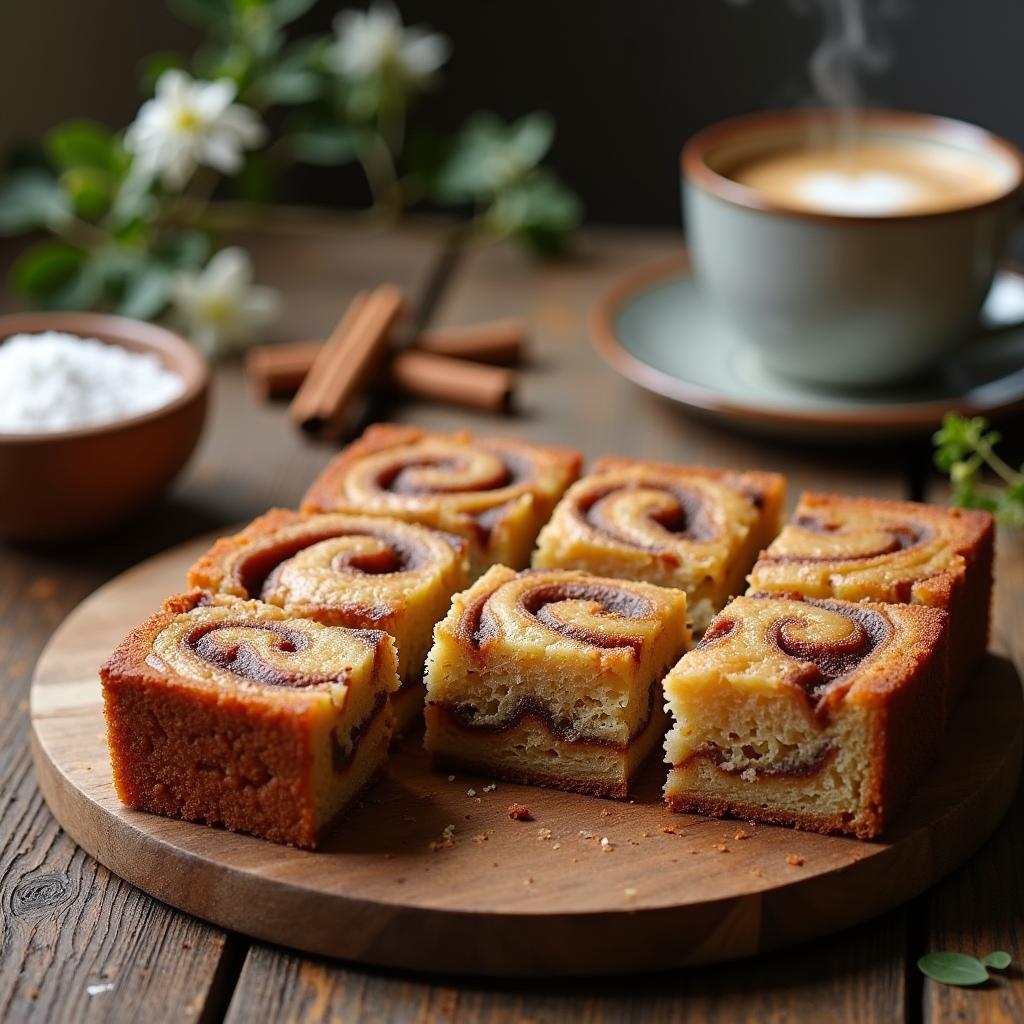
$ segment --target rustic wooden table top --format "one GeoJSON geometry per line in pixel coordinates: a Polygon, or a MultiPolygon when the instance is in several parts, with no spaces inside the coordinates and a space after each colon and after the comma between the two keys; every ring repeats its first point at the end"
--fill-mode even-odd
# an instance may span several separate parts
{"type": "MultiPolygon", "coordinates": [[[[246,520],[271,505],[293,505],[332,451],[298,437],[279,406],[259,405],[248,396],[239,365],[218,370],[213,410],[200,450],[171,494],[153,509],[109,536],[51,548],[0,548],[0,1020],[299,1021],[549,1021],[572,1017],[590,1021],[1019,1021],[1024,1019],[1024,796],[1019,795],[1006,821],[972,861],[930,892],[882,918],[810,945],[745,962],[633,979],[562,983],[486,982],[386,973],[311,958],[230,934],[173,910],[130,887],[77,849],[52,818],[35,785],[28,748],[27,692],[34,661],[61,618],[99,584],[145,557],[196,534],[246,520]],[[1015,966],[982,988],[957,990],[921,977],[914,962],[924,951],[1011,952],[1015,966]]],[[[373,414],[438,428],[505,429],[531,438],[575,444],[591,457],[604,452],[786,472],[793,497],[805,486],[892,497],[941,498],[941,486],[929,475],[926,443],[902,443],[861,451],[791,445],[726,432],[689,418],[616,377],[589,349],[586,313],[614,276],[680,245],[674,234],[593,229],[582,235],[578,260],[552,266],[535,266],[505,246],[448,253],[427,227],[373,235],[322,222],[268,227],[243,241],[254,249],[260,278],[280,286],[286,297],[281,338],[323,337],[352,292],[387,279],[430,301],[432,323],[455,323],[515,314],[527,318],[534,349],[515,416],[507,420],[412,402],[374,408],[373,414]]],[[[1024,614],[1024,545],[1001,537],[997,624],[1020,665],[1024,614]]]]}

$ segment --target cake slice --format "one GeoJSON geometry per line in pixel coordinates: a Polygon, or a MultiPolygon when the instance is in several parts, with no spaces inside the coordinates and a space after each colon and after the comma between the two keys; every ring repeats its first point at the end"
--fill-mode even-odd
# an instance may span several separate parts
{"type": "Polygon", "coordinates": [[[569,449],[534,444],[511,438],[436,433],[394,424],[376,424],[345,449],[322,472],[303,499],[303,512],[341,511],[391,516],[455,533],[470,542],[471,568],[474,578],[491,564],[502,563],[519,569],[526,566],[538,532],[566,488],[579,474],[581,454],[569,449]]]}
{"type": "Polygon", "coordinates": [[[353,630],[290,617],[283,610],[260,602],[218,601],[199,591],[169,599],[164,608],[132,632],[100,670],[114,783],[119,798],[130,807],[195,822],[203,822],[302,847],[314,847],[331,821],[338,816],[384,767],[392,727],[387,696],[398,687],[394,641],[381,630],[353,630]]]}
{"type": "Polygon", "coordinates": [[[626,797],[634,774],[663,736],[666,721],[660,680],[689,643],[685,593],[644,583],[601,578],[574,571],[525,571],[518,574],[504,566],[494,566],[466,592],[455,597],[449,615],[435,628],[435,641],[427,661],[426,746],[438,761],[509,780],[544,785],[603,796],[626,797]]]}
{"type": "Polygon", "coordinates": [[[391,698],[396,727],[400,732],[418,717],[423,705],[423,669],[434,625],[447,611],[453,594],[468,585],[468,543],[459,537],[391,518],[337,514],[307,515],[276,508],[255,520],[240,533],[220,540],[190,568],[188,585],[243,599],[258,599],[282,608],[290,615],[310,618],[328,625],[385,630],[397,641],[400,690],[391,698]]]}
{"type": "Polygon", "coordinates": [[[841,832],[867,839],[880,834],[919,779],[941,743],[950,701],[947,658],[947,612],[936,608],[756,595],[736,598],[711,623],[701,643],[682,658],[665,679],[665,693],[675,722],[666,741],[667,760],[671,766],[664,793],[672,810],[725,815],[826,833],[841,832]]]}
{"type": "Polygon", "coordinates": [[[968,670],[988,649],[994,539],[993,519],[988,512],[875,499],[804,493],[791,520],[758,560],[750,575],[750,592],[796,592],[806,596],[916,604],[945,609],[950,614],[951,660],[955,685],[961,686],[968,670]]]}
{"type": "Polygon", "coordinates": [[[731,596],[743,592],[746,575],[758,554],[778,532],[785,488],[782,475],[764,472],[741,472],[605,457],[595,463],[592,470],[568,490],[540,535],[533,559],[534,567],[580,569],[602,576],[642,580],[685,591],[692,629],[699,635],[731,596]]]}

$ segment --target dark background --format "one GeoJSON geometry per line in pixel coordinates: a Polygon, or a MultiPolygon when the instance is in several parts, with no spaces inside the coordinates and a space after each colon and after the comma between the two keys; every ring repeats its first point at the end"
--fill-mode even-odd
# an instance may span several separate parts
{"type": "MultiPolygon", "coordinates": [[[[416,121],[443,130],[454,128],[472,109],[493,109],[509,119],[538,108],[554,113],[559,133],[550,161],[583,197],[590,221],[669,225],[678,219],[677,161],[680,144],[698,128],[726,116],[773,106],[792,106],[812,99],[806,63],[821,33],[820,0],[441,0],[400,0],[406,23],[425,23],[449,35],[455,47],[440,92],[424,100],[416,121]]],[[[70,116],[91,116],[118,128],[127,124],[140,103],[138,67],[143,56],[159,50],[189,50],[197,36],[159,0],[0,0],[0,144],[39,136],[51,125],[70,116]]],[[[1024,145],[1024,4],[1009,0],[897,0],[900,12],[883,20],[881,37],[892,58],[889,67],[866,81],[867,95],[875,104],[935,112],[974,121],[1024,145]]],[[[285,199],[334,205],[360,205],[366,197],[357,172],[322,170],[291,175],[285,199]]],[[[295,27],[300,32],[327,29],[342,3],[324,0],[295,27]]],[[[868,8],[892,7],[895,0],[872,0],[868,8]]]]}

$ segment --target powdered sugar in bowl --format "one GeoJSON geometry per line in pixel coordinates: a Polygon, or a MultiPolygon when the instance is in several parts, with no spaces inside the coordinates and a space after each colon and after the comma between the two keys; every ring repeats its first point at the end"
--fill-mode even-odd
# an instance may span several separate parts
{"type": "Polygon", "coordinates": [[[126,517],[155,499],[184,465],[196,445],[205,419],[209,373],[205,359],[180,336],[153,324],[99,314],[77,313],[32,313],[0,317],[0,536],[14,539],[45,540],[89,532],[126,517]]]}

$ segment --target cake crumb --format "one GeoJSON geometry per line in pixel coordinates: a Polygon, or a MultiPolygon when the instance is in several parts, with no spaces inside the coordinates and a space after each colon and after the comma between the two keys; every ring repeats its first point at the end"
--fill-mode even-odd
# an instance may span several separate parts
{"type": "Polygon", "coordinates": [[[470,797],[475,797],[476,795],[476,790],[473,788],[471,788],[467,790],[467,796],[470,797]]]}
{"type": "Polygon", "coordinates": [[[730,851],[727,845],[723,843],[717,843],[714,848],[720,853],[729,853],[730,851]]]}
{"type": "Polygon", "coordinates": [[[607,836],[600,838],[600,846],[603,852],[609,852],[615,849],[614,844],[612,844],[607,836]]]}
{"type": "Polygon", "coordinates": [[[454,782],[455,780],[455,775],[451,773],[448,777],[448,781],[450,782],[454,782]]]}
{"type": "Polygon", "coordinates": [[[763,873],[760,868],[753,868],[750,872],[751,876],[758,878],[763,878],[763,873]]]}
{"type": "Polygon", "coordinates": [[[533,821],[534,818],[527,806],[519,803],[512,803],[508,808],[508,818],[519,821],[533,821]]]}
{"type": "Polygon", "coordinates": [[[598,838],[596,834],[592,832],[585,830],[580,829],[579,832],[580,837],[589,840],[598,838]]]}
{"type": "Polygon", "coordinates": [[[532,876],[528,876],[524,881],[524,885],[532,885],[534,881],[534,880],[532,876]]]}
{"type": "Polygon", "coordinates": [[[743,830],[738,830],[734,836],[734,840],[739,841],[746,840],[752,837],[749,833],[743,830]]]}
{"type": "Polygon", "coordinates": [[[661,827],[661,832],[667,834],[677,834],[675,827],[670,825],[666,825],[661,827]]]}
{"type": "Polygon", "coordinates": [[[455,844],[455,824],[449,824],[443,829],[439,840],[430,841],[429,847],[432,852],[436,852],[442,849],[453,847],[455,844]]]}
{"type": "Polygon", "coordinates": [[[602,809],[600,813],[602,817],[608,817],[611,815],[611,811],[608,809],[602,809]]]}
{"type": "Polygon", "coordinates": [[[628,887],[623,890],[624,894],[627,898],[634,898],[637,894],[637,889],[632,887],[628,887]]]}
{"type": "Polygon", "coordinates": [[[556,842],[555,842],[552,847],[554,850],[560,849],[560,843],[556,842]]]}
{"type": "Polygon", "coordinates": [[[805,862],[803,856],[791,853],[786,855],[785,860],[786,863],[791,866],[802,866],[805,862]]]}
{"type": "Polygon", "coordinates": [[[477,844],[480,844],[488,840],[488,837],[486,833],[478,833],[472,837],[472,841],[477,844]]]}
{"type": "Polygon", "coordinates": [[[485,793],[489,793],[495,791],[497,787],[495,783],[484,786],[482,791],[485,793]]]}
{"type": "Polygon", "coordinates": [[[544,841],[552,839],[552,832],[550,828],[542,828],[538,830],[538,839],[544,841]]]}
{"type": "Polygon", "coordinates": [[[752,783],[757,780],[757,773],[756,769],[752,767],[749,767],[740,773],[740,777],[744,782],[752,783]]]}

